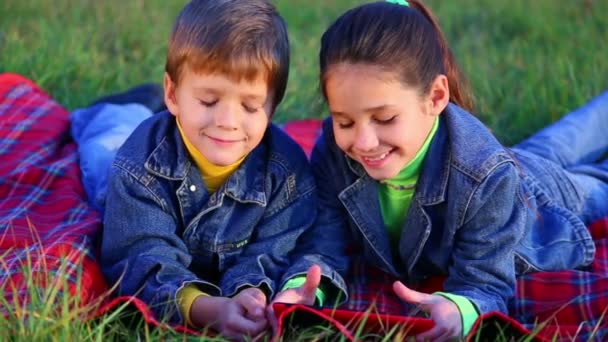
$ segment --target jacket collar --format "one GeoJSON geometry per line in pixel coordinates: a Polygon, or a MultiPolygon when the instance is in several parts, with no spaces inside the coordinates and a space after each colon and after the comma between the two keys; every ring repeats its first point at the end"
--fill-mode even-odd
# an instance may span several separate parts
{"type": "MultiPolygon", "coordinates": [[[[445,115],[442,114],[437,132],[430,146],[418,179],[418,183],[414,198],[422,205],[433,205],[445,201],[445,196],[448,183],[449,171],[449,166],[451,162],[451,156],[445,115]]],[[[369,176],[362,165],[349,157],[346,157],[347,164],[351,171],[359,177],[358,182],[369,183],[378,182],[369,176]]]]}
{"type": "Polygon", "coordinates": [[[368,244],[381,262],[380,267],[390,273],[404,277],[410,277],[413,263],[418,257],[430,230],[430,221],[424,210],[424,206],[437,204],[445,201],[451,159],[447,133],[446,118],[442,115],[439,127],[428,150],[406,221],[407,228],[406,235],[410,238],[402,239],[401,247],[405,244],[407,248],[400,248],[400,255],[402,260],[409,261],[407,269],[400,269],[404,264],[394,259],[394,255],[390,252],[392,248],[384,227],[377,222],[383,222],[377,196],[368,194],[378,194],[378,182],[368,175],[362,165],[346,156],[348,167],[359,178],[338,195],[353,220],[362,232],[368,244]],[[418,221],[423,224],[407,224],[418,221]]]}
{"type": "MultiPolygon", "coordinates": [[[[266,177],[268,156],[266,144],[270,130],[267,130],[266,135],[260,144],[250,152],[241,165],[227,180],[218,191],[240,202],[247,202],[256,203],[265,207],[267,203],[265,181],[266,177]]],[[[174,117],[171,117],[171,121],[167,128],[167,132],[154,149],[145,163],[145,167],[149,172],[167,180],[184,181],[191,172],[201,174],[188,154],[183,140],[176,125],[174,117]]]]}

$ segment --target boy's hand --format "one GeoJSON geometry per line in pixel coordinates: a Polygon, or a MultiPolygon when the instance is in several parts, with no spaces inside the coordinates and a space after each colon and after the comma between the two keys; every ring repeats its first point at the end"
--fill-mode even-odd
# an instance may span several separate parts
{"type": "Polygon", "coordinates": [[[294,304],[298,304],[313,305],[316,298],[316,292],[321,280],[321,268],[317,265],[312,265],[307,272],[305,284],[297,288],[287,289],[277,294],[273,302],[289,303],[294,304]]]}
{"type": "Polygon", "coordinates": [[[409,289],[399,281],[393,283],[393,289],[398,297],[405,301],[419,306],[424,311],[430,314],[431,319],[435,322],[435,326],[429,330],[416,336],[416,341],[436,341],[440,342],[455,339],[457,340],[461,338],[462,328],[461,314],[458,308],[453,302],[446,298],[438,295],[432,295],[419,292],[409,289]]]}
{"type": "Polygon", "coordinates": [[[262,291],[256,288],[249,288],[240,292],[235,296],[231,298],[223,297],[198,297],[195,301],[191,310],[191,319],[193,323],[199,327],[211,326],[225,337],[241,340],[247,336],[253,337],[262,333],[268,326],[268,322],[265,316],[266,302],[266,296],[262,291]]]}

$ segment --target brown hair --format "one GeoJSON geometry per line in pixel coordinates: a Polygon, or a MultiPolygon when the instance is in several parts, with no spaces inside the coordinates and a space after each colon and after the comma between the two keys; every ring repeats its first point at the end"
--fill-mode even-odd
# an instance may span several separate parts
{"type": "Polygon", "coordinates": [[[165,70],[173,82],[179,83],[185,64],[196,73],[219,73],[238,81],[243,80],[252,81],[261,75],[266,77],[273,101],[273,111],[283,98],[288,77],[289,59],[289,44],[285,22],[271,3],[265,0],[193,0],[182,9],[177,17],[169,41],[165,70]]]}
{"type": "Polygon", "coordinates": [[[331,25],[322,36],[320,55],[321,88],[325,97],[325,83],[328,71],[332,65],[344,63],[377,65],[388,71],[395,70],[404,84],[418,88],[423,93],[428,92],[433,81],[438,74],[447,75],[451,101],[468,110],[472,110],[473,103],[467,82],[460,71],[437,22],[430,10],[417,0],[408,0],[409,6],[393,4],[383,1],[361,5],[346,12],[331,25]]]}

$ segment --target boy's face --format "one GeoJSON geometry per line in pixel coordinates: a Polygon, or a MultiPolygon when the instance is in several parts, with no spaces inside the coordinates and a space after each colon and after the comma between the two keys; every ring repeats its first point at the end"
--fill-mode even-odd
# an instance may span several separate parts
{"type": "Polygon", "coordinates": [[[174,83],[165,73],[165,101],[169,110],[179,122],[186,137],[210,163],[220,166],[226,166],[234,163],[248,154],[259,144],[269,123],[272,102],[270,98],[266,79],[261,75],[251,83],[245,80],[236,82],[221,74],[197,74],[185,66],[179,85],[174,83]]]}

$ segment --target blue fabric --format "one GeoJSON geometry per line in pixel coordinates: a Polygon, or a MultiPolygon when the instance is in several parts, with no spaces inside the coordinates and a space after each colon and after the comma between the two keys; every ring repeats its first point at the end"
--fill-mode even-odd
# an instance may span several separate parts
{"type": "Polygon", "coordinates": [[[503,147],[480,121],[456,105],[450,103],[441,116],[442,121],[426,157],[398,246],[398,250],[393,253],[382,219],[378,198],[378,182],[367,175],[362,166],[345,155],[336,145],[330,118],[324,122],[323,133],[313,150],[311,162],[319,190],[319,217],[315,229],[305,233],[298,246],[303,250],[325,256],[337,271],[346,272],[351,258],[344,252],[348,248],[365,257],[370,263],[410,284],[415,284],[432,275],[447,275],[444,291],[469,298],[484,313],[492,311],[507,312],[507,301],[514,296],[516,275],[532,271],[570,269],[588,265],[593,259],[595,248],[585,224],[608,215],[607,161],[597,161],[608,149],[608,92],[513,149],[503,147]]]}
{"type": "MultiPolygon", "coordinates": [[[[241,165],[215,193],[209,193],[195,164],[191,161],[173,116],[168,111],[155,115],[141,124],[119,149],[110,171],[101,253],[102,270],[110,283],[120,282],[117,290],[120,295],[137,295],[155,310],[156,314],[176,322],[183,322],[175,301],[175,295],[185,284],[194,283],[203,291],[212,295],[232,296],[245,287],[258,287],[266,291],[269,298],[292,276],[306,273],[307,269],[300,264],[291,266],[288,256],[302,232],[311,228],[316,218],[316,186],[307,159],[300,146],[274,125],[270,125],[262,141],[245,159],[241,165]]],[[[335,287],[344,291],[344,281],[320,260],[315,260],[321,266],[323,275],[332,281],[335,287]]]]}
{"type": "Polygon", "coordinates": [[[107,179],[110,166],[119,148],[138,125],[153,114],[147,107],[139,104],[125,104],[121,105],[105,103],[101,103],[89,107],[75,110],[70,114],[71,124],[71,133],[78,146],[79,162],[82,175],[82,180],[90,204],[95,208],[103,213],[104,204],[107,192],[107,179]]]}

